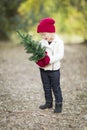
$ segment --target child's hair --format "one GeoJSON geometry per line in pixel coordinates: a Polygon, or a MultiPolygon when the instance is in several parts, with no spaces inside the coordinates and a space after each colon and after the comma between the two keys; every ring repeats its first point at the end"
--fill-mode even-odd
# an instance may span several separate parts
{"type": "Polygon", "coordinates": [[[37,27],[37,33],[38,33],[42,32],[40,33],[47,32],[51,33],[55,32],[55,28],[54,23],[55,25],[55,20],[51,18],[43,18],[39,23],[37,27]]]}

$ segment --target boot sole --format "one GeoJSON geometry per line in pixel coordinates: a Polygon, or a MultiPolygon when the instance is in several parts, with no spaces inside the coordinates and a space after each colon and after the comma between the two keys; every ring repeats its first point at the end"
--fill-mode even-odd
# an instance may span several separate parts
{"type": "Polygon", "coordinates": [[[49,107],[44,107],[46,108],[38,107],[43,110],[45,109],[49,109],[53,107],[53,106],[49,107]]]}

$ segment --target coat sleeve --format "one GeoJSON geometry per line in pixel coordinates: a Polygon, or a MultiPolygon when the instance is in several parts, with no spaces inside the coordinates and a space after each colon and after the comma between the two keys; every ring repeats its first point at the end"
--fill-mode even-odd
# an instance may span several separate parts
{"type": "Polygon", "coordinates": [[[57,46],[57,48],[53,51],[53,55],[49,56],[50,58],[50,64],[54,63],[61,60],[64,56],[64,44],[62,40],[61,39],[57,46]]]}

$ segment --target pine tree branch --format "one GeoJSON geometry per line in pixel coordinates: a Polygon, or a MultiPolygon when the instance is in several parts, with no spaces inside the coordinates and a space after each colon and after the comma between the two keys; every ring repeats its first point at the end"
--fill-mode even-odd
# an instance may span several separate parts
{"type": "Polygon", "coordinates": [[[29,60],[32,61],[36,62],[40,59],[42,59],[45,55],[45,47],[42,47],[41,44],[40,45],[38,41],[35,41],[33,40],[31,35],[27,34],[25,35],[18,31],[17,32],[21,39],[21,44],[23,44],[25,48],[26,52],[26,53],[30,53],[33,55],[29,57],[29,60]]]}

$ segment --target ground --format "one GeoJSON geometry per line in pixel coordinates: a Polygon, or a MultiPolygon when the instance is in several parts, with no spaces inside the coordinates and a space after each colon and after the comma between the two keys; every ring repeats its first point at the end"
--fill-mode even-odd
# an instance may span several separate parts
{"type": "Polygon", "coordinates": [[[64,58],[61,62],[61,87],[63,95],[63,109],[62,113],[58,114],[54,114],[53,111],[54,107],[52,109],[40,110],[38,106],[44,103],[44,95],[40,78],[40,75],[38,67],[34,62],[30,62],[28,59],[29,55],[25,53],[24,47],[19,45],[7,44],[0,44],[0,130],[87,130],[87,45],[65,45],[65,54],[64,58]]]}

